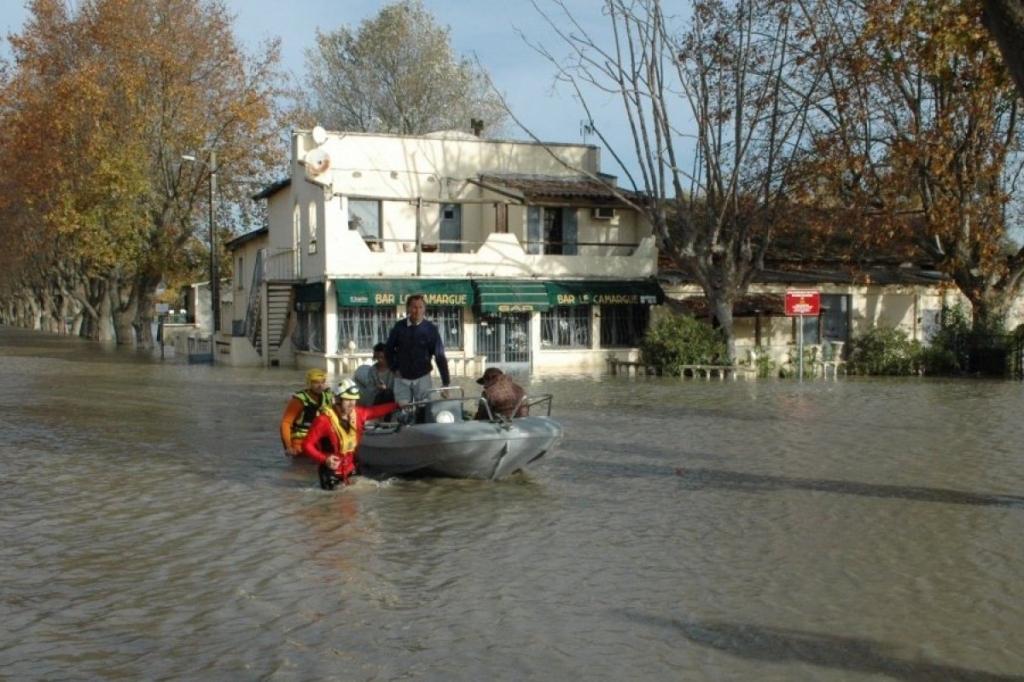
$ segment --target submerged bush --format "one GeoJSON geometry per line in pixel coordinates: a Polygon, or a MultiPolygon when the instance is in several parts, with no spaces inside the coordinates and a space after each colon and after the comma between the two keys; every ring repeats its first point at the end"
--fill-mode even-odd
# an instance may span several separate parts
{"type": "Polygon", "coordinates": [[[680,374],[682,365],[728,365],[727,346],[721,333],[705,323],[685,315],[671,315],[660,318],[652,325],[639,347],[641,361],[648,365],[659,367],[665,374],[680,374]]]}
{"type": "Polygon", "coordinates": [[[777,364],[772,357],[770,351],[759,345],[754,348],[755,357],[754,364],[758,378],[769,378],[777,375],[777,364]]]}
{"type": "Polygon", "coordinates": [[[972,323],[970,315],[958,301],[955,305],[943,304],[940,317],[942,325],[929,340],[930,345],[922,351],[922,365],[924,373],[932,375],[946,375],[959,373],[968,367],[972,332],[972,323]]]}
{"type": "Polygon", "coordinates": [[[853,340],[851,344],[850,358],[847,364],[847,371],[851,374],[896,376],[917,374],[921,366],[922,349],[919,342],[911,340],[904,330],[881,327],[874,327],[862,336],[853,340]]]}

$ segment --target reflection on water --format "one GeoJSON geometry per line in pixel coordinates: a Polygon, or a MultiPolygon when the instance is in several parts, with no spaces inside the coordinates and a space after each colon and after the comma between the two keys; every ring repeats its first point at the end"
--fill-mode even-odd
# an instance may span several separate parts
{"type": "Polygon", "coordinates": [[[301,371],[189,366],[160,356],[0,328],[0,493],[3,499],[0,589],[0,676],[5,679],[376,680],[416,679],[875,680],[1024,681],[1024,578],[1024,475],[1021,383],[963,380],[705,381],[611,377],[534,379],[529,390],[552,393],[567,437],[559,451],[525,475],[500,482],[363,480],[340,493],[321,492],[311,465],[283,458],[275,426],[288,394],[303,382],[301,371]]]}

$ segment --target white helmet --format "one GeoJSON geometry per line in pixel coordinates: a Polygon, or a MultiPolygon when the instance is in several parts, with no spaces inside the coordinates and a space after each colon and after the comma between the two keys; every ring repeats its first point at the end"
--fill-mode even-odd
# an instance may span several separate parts
{"type": "Polygon", "coordinates": [[[357,400],[360,396],[360,390],[357,384],[350,379],[343,379],[338,385],[334,393],[335,399],[343,399],[357,400]]]}

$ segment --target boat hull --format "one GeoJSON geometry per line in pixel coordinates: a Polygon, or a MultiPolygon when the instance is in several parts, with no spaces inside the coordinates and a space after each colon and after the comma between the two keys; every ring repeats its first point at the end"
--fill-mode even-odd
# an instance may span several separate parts
{"type": "Polygon", "coordinates": [[[428,423],[366,430],[359,446],[358,457],[361,472],[371,476],[414,476],[460,478],[491,480],[503,478],[532,464],[551,452],[561,441],[563,433],[562,425],[549,417],[537,416],[501,422],[469,421],[454,423],[428,423]]]}

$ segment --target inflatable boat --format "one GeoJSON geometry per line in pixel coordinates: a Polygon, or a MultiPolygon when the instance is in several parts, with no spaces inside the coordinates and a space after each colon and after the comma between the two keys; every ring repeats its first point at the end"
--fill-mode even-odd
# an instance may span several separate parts
{"type": "Polygon", "coordinates": [[[494,414],[482,398],[468,399],[462,397],[460,387],[433,390],[426,400],[411,404],[394,415],[393,421],[367,425],[357,451],[358,466],[361,474],[373,477],[437,477],[494,480],[503,478],[527,467],[549,454],[561,442],[563,431],[562,425],[551,417],[551,394],[524,396],[521,402],[529,407],[529,417],[508,418],[494,414]],[[489,419],[474,419],[481,404],[489,419]],[[443,397],[455,393],[460,397],[443,397]]]}

